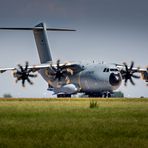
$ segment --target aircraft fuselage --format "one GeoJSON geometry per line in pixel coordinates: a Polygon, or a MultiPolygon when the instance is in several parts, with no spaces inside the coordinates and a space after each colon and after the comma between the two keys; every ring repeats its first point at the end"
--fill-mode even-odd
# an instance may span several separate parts
{"type": "MultiPolygon", "coordinates": [[[[69,82],[70,84],[74,84],[78,89],[77,92],[85,92],[86,94],[89,93],[98,93],[111,92],[114,90],[118,89],[120,87],[122,79],[120,72],[115,65],[105,64],[96,64],[92,63],[94,64],[83,64],[84,70],[80,72],[73,75],[71,75],[67,78],[69,78],[69,82]]],[[[44,71],[41,71],[41,74],[44,79],[48,82],[48,84],[52,85],[56,90],[56,86],[58,90],[58,81],[52,80],[54,79],[50,76],[46,74],[48,73],[44,71]]],[[[60,84],[65,85],[66,85],[66,82],[64,78],[60,81],[60,84]]]]}

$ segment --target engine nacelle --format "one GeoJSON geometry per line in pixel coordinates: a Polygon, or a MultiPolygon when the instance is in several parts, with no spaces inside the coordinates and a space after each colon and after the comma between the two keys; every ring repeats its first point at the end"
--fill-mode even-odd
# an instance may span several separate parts
{"type": "Polygon", "coordinates": [[[78,90],[74,84],[66,84],[68,85],[63,85],[65,86],[61,87],[61,92],[63,92],[67,94],[75,94],[77,91],[78,90]]]}
{"type": "MultiPolygon", "coordinates": [[[[55,94],[61,94],[59,93],[66,94],[73,94],[77,93],[78,89],[77,88],[74,84],[69,84],[65,85],[61,86],[63,87],[57,88],[53,88],[52,91],[54,91],[55,94]]],[[[52,89],[47,89],[50,90],[52,89]]]]}
{"type": "Polygon", "coordinates": [[[142,79],[146,81],[147,83],[148,81],[148,71],[143,72],[141,73],[142,77],[142,79]]]}

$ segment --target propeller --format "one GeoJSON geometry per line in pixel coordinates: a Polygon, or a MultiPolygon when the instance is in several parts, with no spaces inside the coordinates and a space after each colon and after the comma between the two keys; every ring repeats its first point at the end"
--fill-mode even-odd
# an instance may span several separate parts
{"type": "Polygon", "coordinates": [[[68,75],[73,75],[73,70],[72,70],[69,68],[67,68],[67,63],[65,63],[65,64],[60,66],[60,60],[57,60],[56,65],[56,67],[55,67],[51,65],[51,67],[53,71],[54,72],[50,74],[53,76],[54,76],[54,80],[58,80],[59,83],[62,79],[63,78],[68,82],[67,78],[68,80],[68,75]]]}
{"type": "Polygon", "coordinates": [[[146,82],[147,82],[146,86],[148,86],[148,68],[147,66],[146,77],[146,82]]]}
{"type": "Polygon", "coordinates": [[[126,87],[128,80],[130,81],[132,85],[136,85],[135,84],[133,80],[133,78],[138,79],[141,77],[134,74],[135,73],[137,72],[135,71],[133,71],[134,63],[132,60],[130,67],[127,67],[129,66],[125,63],[123,63],[123,64],[125,68],[125,70],[121,70],[122,77],[124,80],[124,84],[126,87]]]}
{"type": "Polygon", "coordinates": [[[22,82],[22,86],[25,87],[25,81],[27,80],[28,83],[32,85],[33,85],[33,83],[30,79],[30,78],[34,78],[38,76],[34,74],[31,74],[32,70],[33,69],[28,69],[29,64],[30,63],[26,62],[25,67],[24,67],[19,64],[18,65],[18,69],[16,69],[16,70],[13,74],[13,75],[16,79],[16,83],[21,80],[22,82]]]}

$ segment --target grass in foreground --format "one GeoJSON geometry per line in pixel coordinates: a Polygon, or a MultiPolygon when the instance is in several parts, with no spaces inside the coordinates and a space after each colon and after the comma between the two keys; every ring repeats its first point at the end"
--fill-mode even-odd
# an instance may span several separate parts
{"type": "Polygon", "coordinates": [[[90,99],[43,99],[45,100],[37,99],[32,100],[22,99],[10,99],[6,100],[2,99],[0,101],[0,147],[13,147],[17,148],[24,147],[54,147],[52,148],[61,147],[65,148],[74,147],[107,147],[140,148],[138,147],[147,148],[148,146],[148,99],[96,99],[98,106],[97,108],[90,108],[90,99]]]}

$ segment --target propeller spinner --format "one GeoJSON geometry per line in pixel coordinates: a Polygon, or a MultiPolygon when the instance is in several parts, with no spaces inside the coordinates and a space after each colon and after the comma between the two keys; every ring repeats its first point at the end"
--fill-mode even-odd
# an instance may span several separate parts
{"type": "Polygon", "coordinates": [[[123,63],[125,67],[125,68],[126,69],[121,71],[122,77],[124,80],[124,84],[126,87],[128,80],[130,81],[132,85],[136,85],[135,84],[133,80],[133,78],[138,79],[141,77],[134,74],[135,73],[137,72],[135,71],[133,71],[134,63],[132,60],[130,67],[127,67],[129,66],[125,63],[123,63]]]}
{"type": "Polygon", "coordinates": [[[27,80],[29,84],[33,85],[33,83],[30,79],[30,78],[34,78],[38,76],[34,74],[31,74],[32,70],[33,69],[28,69],[28,67],[29,63],[27,62],[26,61],[25,67],[24,67],[19,64],[18,65],[18,69],[16,69],[16,70],[13,74],[13,75],[16,79],[16,83],[21,80],[22,82],[22,86],[25,87],[25,81],[27,80]]]}
{"type": "Polygon", "coordinates": [[[66,80],[68,76],[68,75],[72,75],[73,74],[73,70],[70,69],[66,67],[67,63],[65,63],[65,64],[60,66],[60,60],[57,60],[56,67],[55,67],[51,65],[51,67],[53,71],[54,72],[50,75],[54,76],[54,80],[58,80],[60,82],[62,79],[63,78],[66,80]]]}

